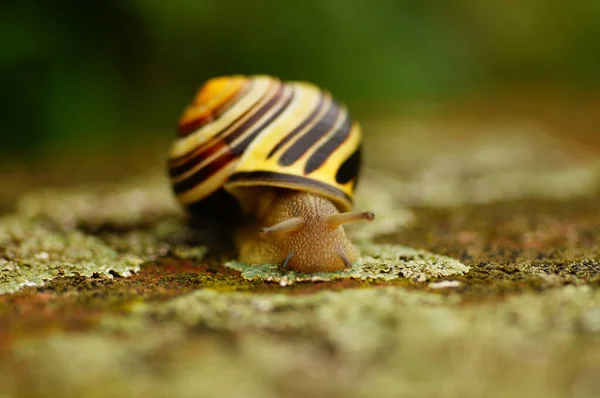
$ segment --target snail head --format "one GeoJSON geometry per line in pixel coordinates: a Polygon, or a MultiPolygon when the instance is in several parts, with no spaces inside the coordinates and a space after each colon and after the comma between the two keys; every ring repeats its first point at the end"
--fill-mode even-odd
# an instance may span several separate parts
{"type": "Polygon", "coordinates": [[[260,237],[278,248],[279,256],[283,267],[303,272],[329,272],[351,267],[356,258],[356,251],[346,236],[343,225],[357,221],[364,220],[370,221],[374,219],[374,213],[358,211],[340,213],[332,202],[320,196],[303,192],[295,192],[283,196],[274,203],[270,210],[270,221],[276,222],[260,229],[260,237]]]}

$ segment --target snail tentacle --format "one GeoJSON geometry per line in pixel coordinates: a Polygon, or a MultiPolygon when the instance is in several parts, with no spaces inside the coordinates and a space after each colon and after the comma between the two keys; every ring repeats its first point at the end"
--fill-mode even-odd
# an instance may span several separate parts
{"type": "Polygon", "coordinates": [[[270,227],[265,227],[260,230],[260,237],[264,239],[268,239],[268,237],[277,234],[284,234],[296,231],[300,229],[304,224],[303,220],[299,217],[295,217],[280,222],[270,227]]]}
{"type": "Polygon", "coordinates": [[[284,270],[288,268],[288,264],[294,253],[292,252],[294,251],[290,251],[285,258],[281,265],[282,269],[284,269],[284,270]]]}
{"type": "Polygon", "coordinates": [[[344,250],[339,250],[338,254],[342,261],[344,262],[345,268],[346,269],[348,270],[352,268],[352,264],[350,260],[346,254],[344,250]]]}
{"type": "Polygon", "coordinates": [[[332,229],[335,229],[342,225],[354,222],[363,220],[372,221],[374,218],[374,213],[369,211],[363,211],[365,212],[357,211],[347,212],[334,214],[329,216],[327,221],[329,225],[332,229]]]}

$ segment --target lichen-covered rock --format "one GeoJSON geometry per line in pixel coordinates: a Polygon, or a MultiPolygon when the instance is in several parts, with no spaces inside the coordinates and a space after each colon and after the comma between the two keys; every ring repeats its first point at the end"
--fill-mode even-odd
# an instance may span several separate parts
{"type": "Polygon", "coordinates": [[[253,267],[233,262],[234,253],[226,247],[207,252],[207,234],[189,228],[159,169],[151,173],[146,159],[142,168],[150,174],[112,184],[90,184],[74,188],[32,191],[18,202],[17,212],[0,219],[0,346],[0,396],[91,397],[114,396],[143,397],[186,396],[273,397],[492,397],[571,397],[594,398],[600,396],[600,235],[598,147],[582,151],[526,125],[490,125],[453,133],[451,123],[438,128],[395,123],[384,127],[379,140],[370,134],[365,146],[366,164],[357,193],[356,207],[375,211],[375,222],[350,225],[346,231],[361,250],[361,257],[349,272],[309,275],[281,271],[278,265],[253,267]],[[407,134],[389,134],[401,129],[407,134]]]}
{"type": "Polygon", "coordinates": [[[17,212],[25,217],[49,220],[56,224],[69,228],[81,227],[90,230],[96,230],[103,227],[112,227],[122,230],[128,228],[151,225],[156,220],[166,217],[173,218],[182,217],[182,210],[177,204],[170,190],[168,180],[161,174],[153,174],[131,177],[119,183],[89,184],[76,187],[59,189],[41,188],[25,195],[17,202],[17,212]]]}
{"type": "Polygon", "coordinates": [[[325,281],[348,278],[353,279],[386,281],[409,278],[417,282],[424,282],[431,278],[465,274],[469,271],[469,267],[449,257],[438,255],[424,251],[396,245],[367,243],[363,242],[359,247],[361,255],[352,269],[334,272],[306,274],[290,270],[282,270],[279,264],[255,265],[249,265],[236,261],[229,262],[224,265],[242,272],[243,277],[248,280],[258,280],[276,282],[283,286],[301,282],[325,281]]]}
{"type": "MultiPolygon", "coordinates": [[[[402,126],[374,126],[375,129],[403,130],[403,134],[386,134],[385,139],[373,141],[367,148],[371,166],[365,169],[364,178],[369,179],[376,177],[385,184],[397,203],[407,206],[446,207],[532,198],[564,200],[581,197],[590,197],[600,191],[600,163],[596,157],[585,154],[580,147],[574,146],[565,149],[566,143],[533,126],[524,123],[499,126],[479,126],[473,129],[468,138],[458,139],[451,133],[442,134],[430,125],[425,129],[417,124],[402,126]],[[399,159],[394,155],[398,148],[413,148],[399,159]],[[397,163],[402,163],[402,169],[408,175],[400,175],[391,171],[399,169],[397,163]]],[[[438,127],[447,130],[448,126],[438,127]]]]}
{"type": "Polygon", "coordinates": [[[397,199],[399,193],[391,188],[389,177],[387,174],[377,170],[368,170],[363,177],[357,188],[355,203],[357,209],[372,211],[376,216],[371,222],[363,223],[348,224],[344,228],[353,241],[368,241],[380,235],[392,233],[412,226],[416,221],[415,215],[408,206],[397,199]]]}
{"type": "Polygon", "coordinates": [[[18,203],[18,212],[0,219],[0,294],[17,291],[25,286],[39,286],[57,276],[91,276],[95,274],[127,276],[139,270],[142,263],[166,256],[188,259],[202,260],[208,248],[195,240],[197,233],[187,226],[184,217],[161,178],[149,176],[145,179],[138,177],[121,184],[93,185],[70,189],[32,191],[18,203]]]}
{"type": "Polygon", "coordinates": [[[138,271],[143,260],[137,255],[130,253],[121,254],[109,247],[99,239],[76,230],[70,231],[55,230],[39,222],[15,217],[0,218],[0,294],[14,292],[25,286],[39,286],[58,275],[69,276],[77,275],[90,276],[94,274],[102,274],[111,278],[113,274],[127,276],[134,272],[138,271]]]}
{"type": "Polygon", "coordinates": [[[187,397],[206,396],[256,397],[301,396],[321,397],[344,396],[356,398],[383,396],[463,397],[468,396],[569,396],[594,397],[600,390],[598,380],[600,345],[592,343],[598,338],[597,331],[581,326],[588,314],[600,308],[600,291],[586,286],[571,286],[545,292],[519,295],[484,305],[466,305],[458,295],[447,296],[395,287],[345,290],[298,296],[279,294],[227,293],[204,289],[163,302],[139,304],[126,314],[106,317],[96,330],[79,333],[59,333],[24,339],[13,345],[0,362],[0,383],[6,375],[5,391],[48,396],[101,396],[158,397],[173,395],[187,397]],[[19,387],[13,382],[20,367],[2,367],[3,363],[24,366],[35,376],[19,387]]]}
{"type": "MultiPolygon", "coordinates": [[[[36,236],[47,234],[45,228],[54,228],[55,232],[49,231],[47,240],[59,233],[69,244],[72,252],[78,243],[83,245],[82,251],[94,249],[87,241],[100,245],[115,256],[125,256],[135,263],[135,267],[126,268],[117,258],[105,258],[99,253],[88,252],[90,258],[94,257],[102,265],[90,270],[90,262],[70,261],[72,255],[62,246],[54,250],[53,255],[57,260],[49,265],[39,261],[25,271],[23,262],[18,265],[20,272],[4,273],[0,292],[15,291],[24,286],[37,285],[57,275],[92,275],[95,271],[110,275],[114,273],[126,276],[131,271],[137,271],[141,263],[169,255],[174,257],[201,260],[207,251],[200,231],[194,231],[187,225],[181,208],[176,203],[163,177],[152,174],[143,178],[139,176],[117,184],[104,184],[85,186],[70,189],[33,191],[18,201],[18,213],[0,225],[10,236],[10,229],[24,222],[31,226],[36,236]]],[[[468,267],[450,258],[399,246],[370,244],[374,237],[409,227],[415,220],[411,211],[395,202],[393,193],[385,179],[376,174],[364,181],[357,195],[357,205],[375,212],[377,216],[373,222],[349,227],[348,234],[359,246],[363,254],[355,268],[348,272],[306,275],[280,272],[278,267],[269,265],[248,267],[234,261],[227,263],[249,280],[276,281],[283,285],[301,281],[320,281],[343,278],[367,280],[390,280],[400,278],[412,278],[418,281],[424,281],[432,277],[446,276],[468,272],[468,267]]],[[[35,246],[37,239],[23,231],[23,240],[6,237],[12,244],[12,250],[30,250],[21,245],[35,246]]],[[[14,259],[4,256],[6,267],[17,267],[14,259]]],[[[43,247],[34,249],[44,252],[43,247]]]]}

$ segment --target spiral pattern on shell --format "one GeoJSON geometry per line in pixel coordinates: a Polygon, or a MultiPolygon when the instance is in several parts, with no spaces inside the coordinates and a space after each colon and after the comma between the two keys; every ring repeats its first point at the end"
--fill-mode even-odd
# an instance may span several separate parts
{"type": "Polygon", "coordinates": [[[192,102],[185,110],[179,121],[178,134],[169,154],[169,172],[174,192],[181,203],[192,211],[204,208],[210,213],[212,208],[226,205],[230,199],[229,191],[234,187],[272,186],[316,193],[330,200],[343,212],[352,208],[352,199],[358,176],[361,158],[361,130],[359,124],[351,119],[346,107],[335,101],[328,92],[306,82],[283,82],[273,76],[230,76],[211,79],[201,86],[192,102]]]}

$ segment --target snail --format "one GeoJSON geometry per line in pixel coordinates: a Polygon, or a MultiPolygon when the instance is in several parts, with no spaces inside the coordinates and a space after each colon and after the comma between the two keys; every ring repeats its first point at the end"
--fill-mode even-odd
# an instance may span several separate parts
{"type": "Polygon", "coordinates": [[[373,212],[352,210],[354,191],[356,187],[361,161],[361,128],[358,122],[352,120],[345,106],[333,99],[330,93],[308,82],[286,81],[267,75],[235,75],[209,79],[199,89],[179,119],[178,132],[168,155],[168,167],[172,188],[177,199],[191,214],[223,224],[228,217],[238,213],[242,215],[233,235],[240,261],[249,264],[279,264],[283,267],[306,273],[329,272],[350,268],[359,254],[346,235],[342,225],[361,220],[374,220],[373,212]]]}

